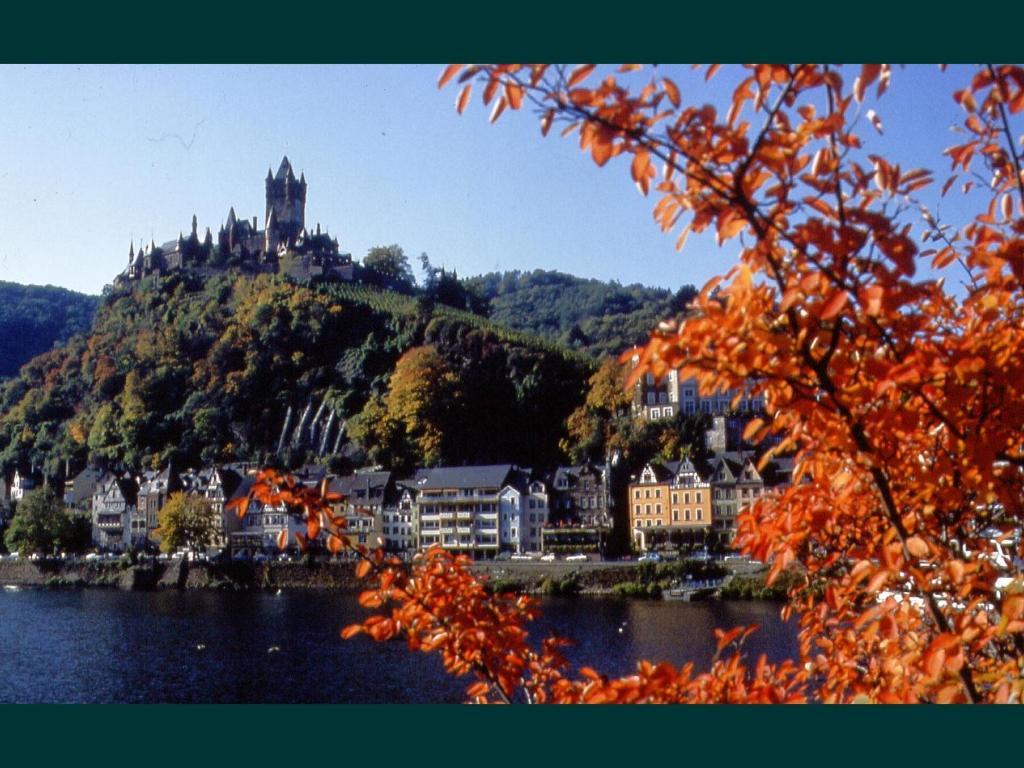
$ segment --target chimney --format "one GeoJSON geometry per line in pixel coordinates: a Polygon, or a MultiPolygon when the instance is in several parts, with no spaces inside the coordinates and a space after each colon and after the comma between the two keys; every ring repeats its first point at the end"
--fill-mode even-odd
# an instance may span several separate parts
{"type": "Polygon", "coordinates": [[[257,216],[253,216],[252,219],[252,226],[254,231],[258,230],[257,229],[257,216]]]}

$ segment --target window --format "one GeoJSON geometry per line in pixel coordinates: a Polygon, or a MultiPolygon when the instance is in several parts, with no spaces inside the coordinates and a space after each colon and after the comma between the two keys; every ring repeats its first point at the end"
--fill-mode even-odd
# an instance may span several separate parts
{"type": "Polygon", "coordinates": [[[661,496],[661,490],[660,488],[655,490],[655,496],[656,498],[660,498],[661,496]]]}
{"type": "Polygon", "coordinates": [[[684,517],[685,521],[689,522],[691,519],[691,513],[689,509],[686,509],[684,513],[684,517]]]}
{"type": "Polygon", "coordinates": [[[698,491],[697,493],[696,491],[696,502],[698,503],[702,503],[702,492],[698,491]]]}
{"type": "Polygon", "coordinates": [[[656,504],[656,508],[655,510],[656,514],[660,516],[662,511],[661,505],[660,504],[656,504]]]}
{"type": "Polygon", "coordinates": [[[648,503],[646,506],[645,504],[645,510],[647,514],[650,514],[651,512],[651,507],[648,503]]]}
{"type": "Polygon", "coordinates": [[[637,515],[641,514],[641,506],[639,505],[635,505],[634,510],[634,514],[637,515]]]}
{"type": "Polygon", "coordinates": [[[650,405],[654,405],[655,403],[655,393],[651,392],[647,392],[647,404],[650,405]]]}
{"type": "Polygon", "coordinates": [[[684,493],[684,504],[689,504],[690,502],[690,495],[687,491],[687,493],[684,493]]]}
{"type": "Polygon", "coordinates": [[[699,522],[703,520],[703,510],[699,509],[698,509],[696,513],[696,518],[699,522]]]}
{"type": "Polygon", "coordinates": [[[679,515],[678,510],[672,510],[672,518],[673,522],[678,522],[679,518],[679,515]]]}
{"type": "Polygon", "coordinates": [[[661,415],[661,413],[660,409],[654,408],[656,409],[651,409],[650,414],[651,418],[654,419],[659,419],[661,415]]]}
{"type": "Polygon", "coordinates": [[[672,503],[673,505],[678,504],[678,494],[676,493],[672,493],[671,500],[672,498],[672,503]]]}

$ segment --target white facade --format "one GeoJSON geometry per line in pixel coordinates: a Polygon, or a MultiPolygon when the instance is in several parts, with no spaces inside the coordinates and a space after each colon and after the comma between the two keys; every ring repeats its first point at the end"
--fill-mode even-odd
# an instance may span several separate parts
{"type": "Polygon", "coordinates": [[[278,551],[278,537],[282,531],[288,530],[288,548],[296,547],[295,533],[306,533],[306,522],[287,513],[283,505],[275,507],[266,506],[253,498],[250,503],[244,516],[239,530],[230,536],[233,549],[244,549],[278,551]]]}
{"type": "Polygon", "coordinates": [[[526,491],[522,491],[511,485],[504,487],[499,495],[499,525],[501,549],[518,553],[542,551],[541,533],[548,520],[549,511],[548,496],[544,484],[536,481],[531,483],[526,491]]]}
{"type": "Polygon", "coordinates": [[[396,507],[386,507],[381,510],[382,522],[382,529],[381,534],[386,548],[391,551],[408,551],[414,547],[415,539],[413,524],[413,503],[412,494],[405,490],[400,498],[396,507]]]}
{"type": "Polygon", "coordinates": [[[33,478],[20,476],[20,472],[16,471],[12,483],[10,493],[10,497],[12,501],[19,501],[23,498],[25,493],[35,487],[35,483],[33,478]]]}

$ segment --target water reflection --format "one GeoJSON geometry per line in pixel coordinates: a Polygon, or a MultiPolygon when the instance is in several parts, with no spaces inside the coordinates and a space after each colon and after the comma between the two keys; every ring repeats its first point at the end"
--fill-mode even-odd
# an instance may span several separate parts
{"type": "MultiPolygon", "coordinates": [[[[0,592],[0,702],[153,702],[438,703],[462,701],[469,678],[455,679],[445,673],[437,656],[410,652],[402,642],[376,644],[364,637],[342,642],[338,630],[365,614],[353,596],[330,593],[126,593],[110,590],[0,592]]],[[[678,664],[693,661],[698,669],[706,669],[714,652],[713,628],[755,623],[763,626],[745,646],[752,657],[764,652],[774,661],[797,654],[796,627],[780,622],[777,605],[761,603],[715,603],[647,602],[594,599],[552,599],[544,602],[542,615],[530,633],[537,639],[552,631],[576,641],[566,652],[574,667],[589,665],[611,675],[629,674],[639,658],[678,664]]]]}

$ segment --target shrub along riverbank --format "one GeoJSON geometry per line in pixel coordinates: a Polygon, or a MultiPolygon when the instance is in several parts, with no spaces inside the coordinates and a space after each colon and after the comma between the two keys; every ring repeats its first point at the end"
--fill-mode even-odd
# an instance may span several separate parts
{"type": "MultiPolygon", "coordinates": [[[[104,561],[0,560],[0,585],[68,587],[116,587],[124,589],[192,589],[251,590],[306,589],[357,592],[364,586],[355,576],[354,562],[305,559],[299,562],[233,562],[221,563],[166,561],[145,559],[135,562],[125,559],[104,561]]],[[[731,576],[717,595],[725,599],[782,599],[792,579],[784,577],[770,588],[764,586],[764,572],[736,575],[720,564],[689,561],[666,563],[597,563],[573,564],[557,561],[552,563],[479,563],[472,565],[475,572],[486,577],[491,591],[558,596],[593,595],[656,599],[672,584],[688,580],[709,581],[731,576]]]]}

